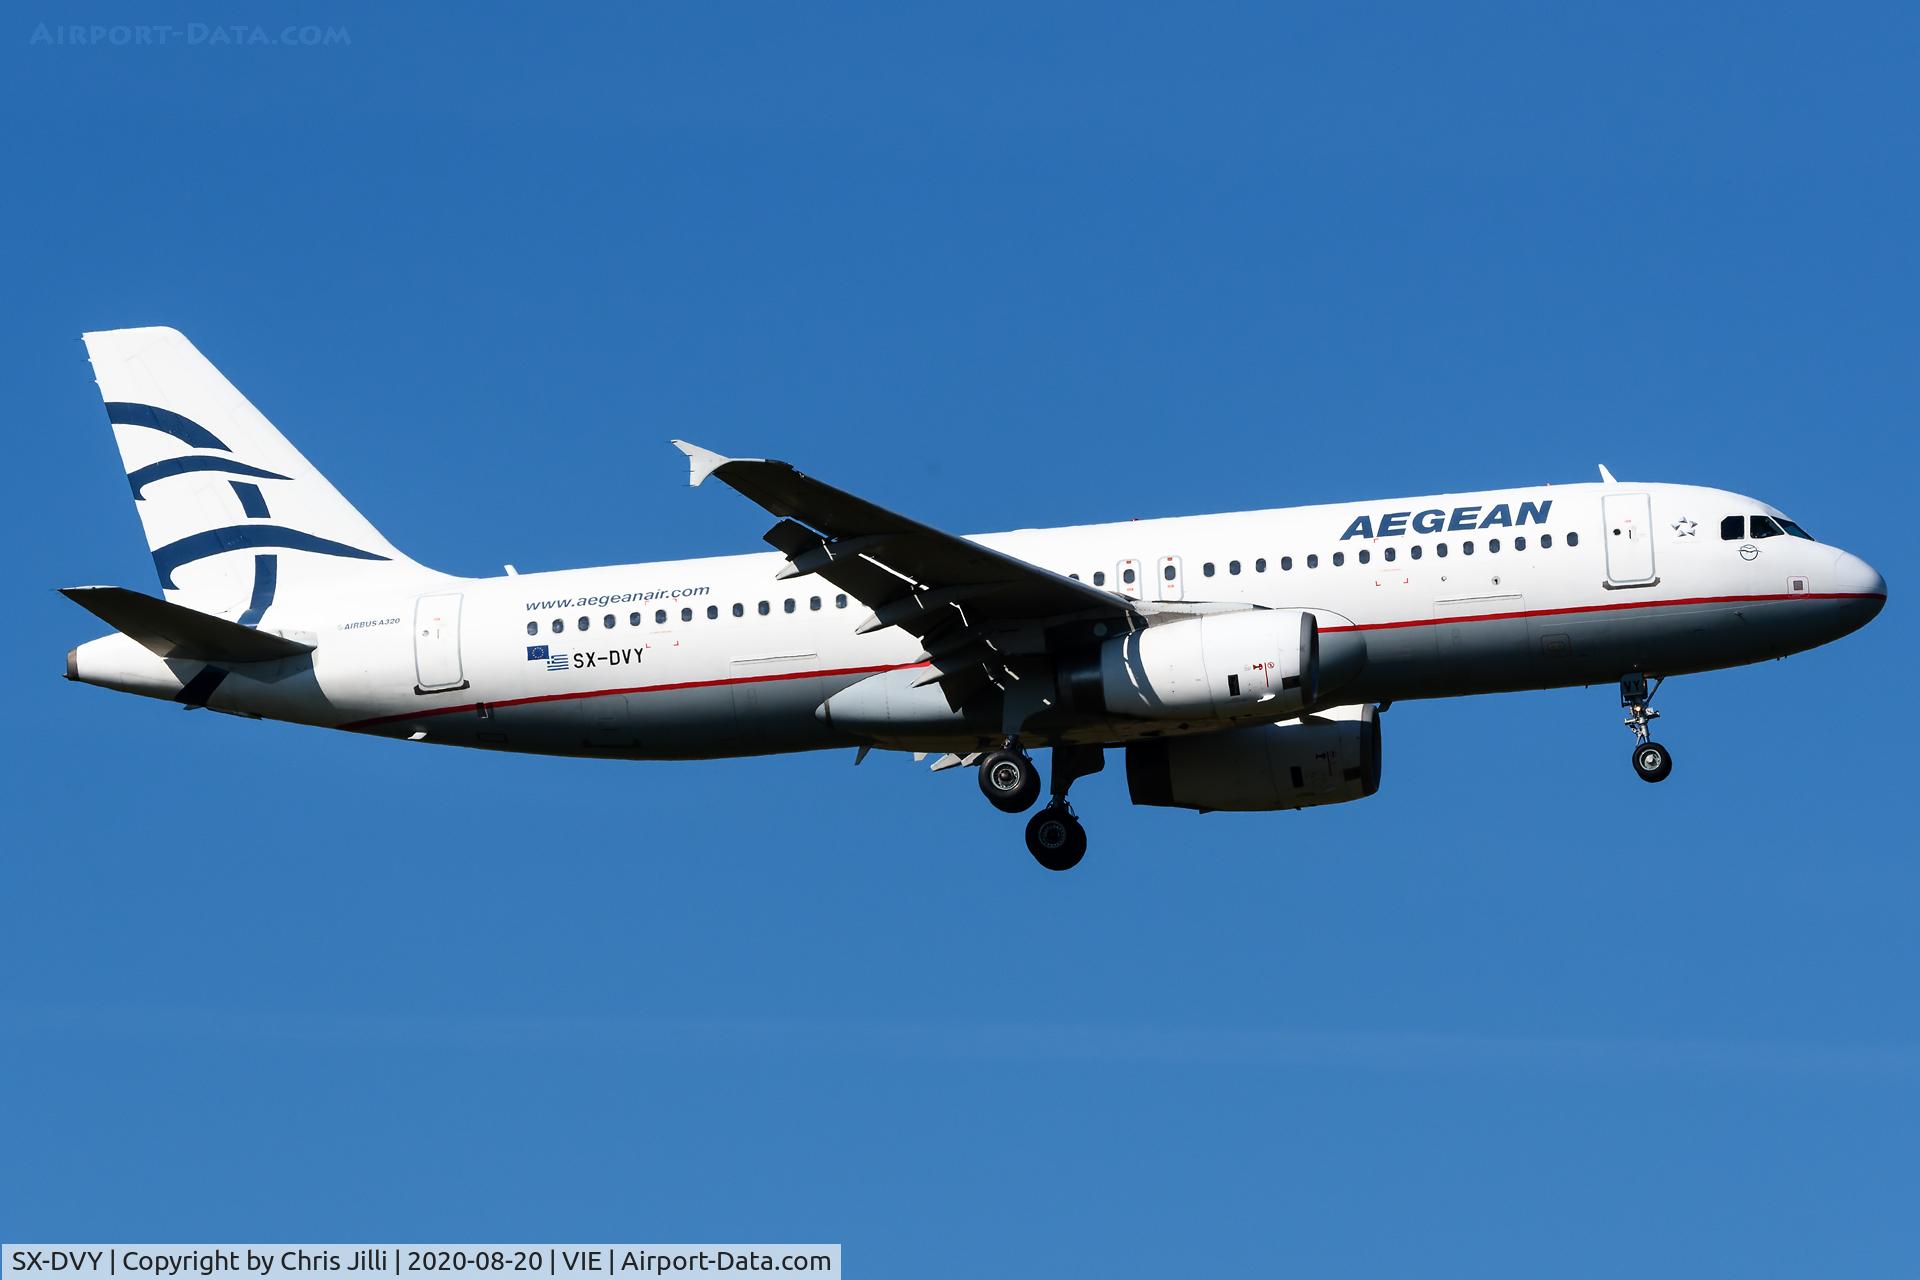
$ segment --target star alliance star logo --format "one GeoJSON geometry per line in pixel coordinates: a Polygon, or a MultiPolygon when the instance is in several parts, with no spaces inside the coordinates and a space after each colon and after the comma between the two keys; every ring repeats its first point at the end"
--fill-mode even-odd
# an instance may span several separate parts
{"type": "Polygon", "coordinates": [[[1672,523],[1671,527],[1675,530],[1679,537],[1686,538],[1694,536],[1697,528],[1697,523],[1684,516],[1672,523]]]}

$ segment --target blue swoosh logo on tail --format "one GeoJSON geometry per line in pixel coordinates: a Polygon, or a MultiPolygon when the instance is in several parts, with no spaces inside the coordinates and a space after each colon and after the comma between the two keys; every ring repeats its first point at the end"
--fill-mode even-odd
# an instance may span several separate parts
{"type": "Polygon", "coordinates": [[[338,557],[385,562],[389,557],[282,526],[272,525],[241,525],[210,530],[183,538],[154,550],[153,556],[163,589],[178,589],[172,577],[175,570],[185,565],[226,551],[263,547],[278,547],[338,557]]]}
{"type": "Polygon", "coordinates": [[[162,479],[182,474],[209,471],[227,473],[261,479],[287,480],[291,478],[229,458],[190,455],[156,462],[137,469],[127,476],[136,500],[144,500],[142,491],[147,485],[162,479]]]}
{"type": "Polygon", "coordinates": [[[277,554],[261,554],[255,556],[255,578],[249,605],[238,621],[243,626],[256,626],[273,601],[277,588],[277,554]]]}
{"type": "Polygon", "coordinates": [[[230,452],[229,447],[210,431],[191,419],[167,409],[142,403],[109,401],[104,404],[111,424],[148,427],[176,437],[193,447],[230,452]]]}

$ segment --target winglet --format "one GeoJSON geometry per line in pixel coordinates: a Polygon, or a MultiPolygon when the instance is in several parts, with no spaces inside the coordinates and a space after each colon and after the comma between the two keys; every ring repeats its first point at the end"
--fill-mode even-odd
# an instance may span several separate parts
{"type": "Polygon", "coordinates": [[[1602,481],[1608,484],[1616,484],[1618,483],[1614,476],[1604,464],[1600,464],[1598,468],[1602,481]]]}
{"type": "Polygon", "coordinates": [[[687,457],[690,465],[690,487],[697,487],[717,469],[732,459],[683,440],[675,439],[670,442],[687,457]]]}

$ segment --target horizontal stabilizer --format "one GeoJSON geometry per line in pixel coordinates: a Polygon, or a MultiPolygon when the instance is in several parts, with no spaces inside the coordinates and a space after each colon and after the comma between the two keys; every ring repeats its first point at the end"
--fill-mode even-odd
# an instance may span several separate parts
{"type": "Polygon", "coordinates": [[[187,607],[119,587],[95,586],[60,589],[62,594],[161,658],[240,664],[295,657],[312,651],[314,646],[255,629],[187,607]]]}

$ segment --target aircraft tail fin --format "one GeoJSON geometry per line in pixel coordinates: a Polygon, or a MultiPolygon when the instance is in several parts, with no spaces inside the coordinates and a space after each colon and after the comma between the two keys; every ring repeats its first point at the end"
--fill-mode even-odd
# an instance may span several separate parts
{"type": "Polygon", "coordinates": [[[153,327],[87,333],[83,336],[167,600],[229,615],[253,627],[277,600],[389,579],[438,578],[399,552],[179,331],[153,327]]]}

